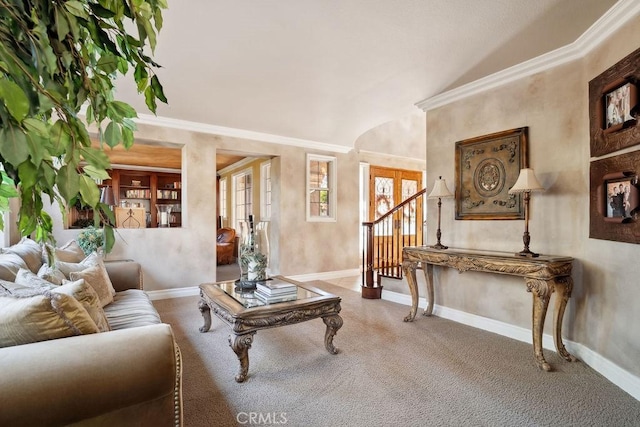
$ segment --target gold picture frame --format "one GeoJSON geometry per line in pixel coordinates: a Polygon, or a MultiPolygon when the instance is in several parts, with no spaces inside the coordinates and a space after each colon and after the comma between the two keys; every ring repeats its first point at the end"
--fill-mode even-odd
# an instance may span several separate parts
{"type": "Polygon", "coordinates": [[[456,142],[455,146],[456,188],[456,219],[467,220],[491,220],[524,219],[524,206],[522,194],[509,194],[508,190],[515,184],[521,169],[527,167],[527,151],[528,127],[521,127],[456,142]]]}

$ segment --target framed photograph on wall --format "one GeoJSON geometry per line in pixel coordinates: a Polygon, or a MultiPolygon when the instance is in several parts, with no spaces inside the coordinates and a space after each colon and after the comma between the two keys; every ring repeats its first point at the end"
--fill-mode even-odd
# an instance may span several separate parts
{"type": "Polygon", "coordinates": [[[590,238],[618,241],[632,243],[640,243],[640,189],[639,185],[640,167],[640,150],[591,162],[590,169],[590,238]]]}
{"type": "Polygon", "coordinates": [[[604,133],[621,130],[627,123],[631,124],[637,119],[632,115],[633,109],[637,103],[637,89],[634,84],[627,82],[612,90],[604,95],[605,99],[605,129],[604,133]]]}
{"type": "Polygon", "coordinates": [[[606,205],[603,211],[606,219],[619,219],[623,221],[637,216],[638,200],[638,192],[636,187],[638,183],[638,177],[632,172],[626,173],[622,172],[614,175],[623,175],[622,179],[618,177],[604,180],[605,199],[606,205]]]}
{"type": "Polygon", "coordinates": [[[638,88],[640,80],[640,49],[638,49],[589,82],[590,149],[592,157],[597,157],[623,149],[640,143],[640,130],[638,96],[638,88]]]}
{"type": "Polygon", "coordinates": [[[523,199],[521,194],[509,194],[508,190],[515,184],[521,169],[527,167],[527,150],[528,128],[522,127],[456,142],[455,146],[456,188],[456,219],[471,220],[524,219],[523,199]]]}

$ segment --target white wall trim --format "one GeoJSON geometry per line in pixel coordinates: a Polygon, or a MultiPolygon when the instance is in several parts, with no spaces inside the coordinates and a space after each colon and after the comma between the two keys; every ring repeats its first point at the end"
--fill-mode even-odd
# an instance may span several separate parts
{"type": "Polygon", "coordinates": [[[573,43],[534,58],[451,90],[423,100],[414,105],[426,112],[427,111],[512,82],[575,60],[583,57],[621,27],[640,13],[640,2],[636,0],[620,0],[599,19],[582,35],[573,43]]]}
{"type": "Polygon", "coordinates": [[[218,175],[224,175],[242,168],[244,168],[251,163],[262,157],[255,157],[251,156],[253,157],[247,157],[235,163],[217,171],[218,175]]]}
{"type": "MultiPolygon", "coordinates": [[[[565,346],[570,353],[589,366],[640,402],[640,378],[625,370],[599,354],[579,343],[564,340],[565,346]]],[[[445,307],[436,304],[433,311],[433,315],[491,332],[524,342],[531,343],[531,330],[506,323],[445,307]]],[[[383,291],[382,299],[406,305],[411,307],[411,296],[397,292],[383,291]]],[[[552,335],[543,334],[543,347],[549,350],[556,351],[552,335]]],[[[427,305],[425,298],[419,298],[419,310],[416,316],[416,322],[421,316],[422,311],[427,305]]]]}
{"type": "Polygon", "coordinates": [[[225,136],[283,145],[345,154],[351,151],[352,147],[310,140],[302,139],[247,130],[220,126],[183,120],[175,119],[144,114],[139,114],[139,118],[134,120],[136,123],[197,132],[208,134],[225,136]]]}

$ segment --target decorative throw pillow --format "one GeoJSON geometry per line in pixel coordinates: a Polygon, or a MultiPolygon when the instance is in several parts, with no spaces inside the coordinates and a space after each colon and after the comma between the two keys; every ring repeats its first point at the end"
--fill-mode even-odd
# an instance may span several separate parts
{"type": "Polygon", "coordinates": [[[78,244],[75,240],[71,240],[64,245],[58,248],[55,248],[54,251],[55,260],[58,261],[76,263],[81,262],[86,256],[78,244]]]}
{"type": "Polygon", "coordinates": [[[101,308],[112,302],[115,292],[106,270],[103,265],[99,264],[81,271],[75,272],[71,272],[69,275],[70,280],[77,281],[75,280],[84,279],[96,292],[100,300],[101,308]]]}
{"type": "Polygon", "coordinates": [[[18,272],[15,279],[15,283],[29,287],[36,288],[43,288],[50,289],[58,286],[40,277],[29,270],[21,268],[18,272]]]}
{"type": "Polygon", "coordinates": [[[82,279],[72,282],[68,282],[60,286],[54,288],[53,292],[66,294],[73,297],[81,303],[97,326],[100,332],[111,331],[107,318],[101,305],[99,297],[95,290],[82,279]]]}
{"type": "Polygon", "coordinates": [[[47,281],[56,285],[61,285],[66,278],[62,272],[56,268],[45,263],[40,268],[37,273],[37,276],[47,281]]]}
{"type": "Polygon", "coordinates": [[[17,284],[14,282],[10,281],[0,280],[0,296],[5,295],[10,295],[17,291],[27,290],[28,289],[33,289],[26,286],[17,284]]]}
{"type": "Polygon", "coordinates": [[[3,249],[3,253],[12,253],[21,257],[27,265],[28,269],[36,273],[42,264],[42,246],[30,238],[23,237],[19,243],[3,249]]]}
{"type": "Polygon", "coordinates": [[[14,281],[17,274],[20,268],[28,269],[28,266],[20,256],[14,253],[7,252],[0,254],[0,280],[14,281]]]}
{"type": "Polygon", "coordinates": [[[77,335],[95,333],[99,331],[97,326],[81,303],[72,297],[61,293],[56,293],[49,290],[32,288],[11,293],[0,290],[0,347],[5,347],[77,335]]]}
{"type": "Polygon", "coordinates": [[[55,267],[60,271],[61,271],[66,278],[69,278],[69,274],[72,272],[78,272],[86,269],[86,268],[101,264],[103,265],[103,260],[97,254],[93,253],[84,258],[79,262],[75,262],[55,261],[55,267]]]}

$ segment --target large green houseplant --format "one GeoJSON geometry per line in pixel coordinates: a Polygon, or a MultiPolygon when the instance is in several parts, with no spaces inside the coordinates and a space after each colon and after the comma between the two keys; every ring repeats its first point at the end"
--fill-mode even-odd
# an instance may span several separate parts
{"type": "MultiPolygon", "coordinates": [[[[43,209],[43,197],[48,197],[51,202],[57,201],[64,216],[68,206],[79,200],[96,211],[96,226],[105,223],[105,248],[108,252],[114,244],[113,214],[106,205],[100,203],[100,194],[96,181],[108,178],[106,170],[111,166],[103,145],[113,147],[119,144],[129,147],[133,144],[136,112],[131,106],[114,98],[113,91],[117,75],[133,76],[139,92],[144,94],[146,105],[155,114],[157,100],[167,102],[162,87],[153,70],[158,66],[150,56],[155,49],[157,34],[162,26],[162,10],[167,7],[166,0],[0,0],[0,162],[2,166],[0,188],[0,212],[9,210],[9,198],[19,197],[18,229],[22,235],[35,235],[37,242],[53,241],[51,217],[43,209]],[[92,146],[91,128],[100,143],[98,147],[92,146]]],[[[5,227],[0,216],[0,228],[5,227]]]]}

